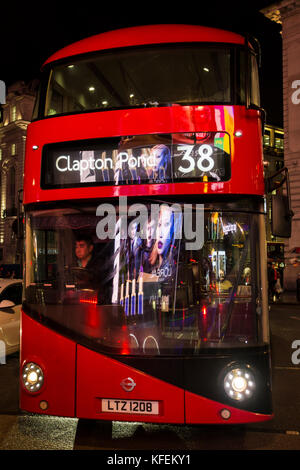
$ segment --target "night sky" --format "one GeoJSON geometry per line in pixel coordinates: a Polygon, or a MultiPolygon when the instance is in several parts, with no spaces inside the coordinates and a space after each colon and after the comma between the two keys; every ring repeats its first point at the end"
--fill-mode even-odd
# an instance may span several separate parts
{"type": "Polygon", "coordinates": [[[12,1],[7,1],[0,6],[1,46],[0,79],[5,81],[7,86],[18,80],[28,81],[38,77],[41,64],[53,53],[71,43],[89,36],[114,29],[146,24],[194,24],[215,27],[255,36],[261,44],[262,56],[261,79],[261,89],[262,105],[267,113],[267,123],[282,126],[282,44],[280,32],[280,26],[265,18],[258,10],[274,2],[267,0],[244,0],[236,1],[230,0],[218,1],[212,0],[192,2],[156,1],[135,3],[129,0],[121,2],[104,1],[92,2],[86,0],[82,2],[25,2],[18,4],[12,1]]]}

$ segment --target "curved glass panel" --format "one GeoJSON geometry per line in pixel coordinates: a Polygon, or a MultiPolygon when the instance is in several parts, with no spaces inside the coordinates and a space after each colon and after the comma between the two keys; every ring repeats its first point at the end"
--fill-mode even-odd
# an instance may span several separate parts
{"type": "Polygon", "coordinates": [[[51,71],[46,100],[45,116],[94,110],[102,110],[118,108],[143,107],[175,104],[220,103],[230,103],[232,99],[231,87],[232,83],[231,62],[231,51],[230,47],[186,46],[177,45],[172,47],[165,46],[141,48],[102,53],[89,59],[71,61],[66,65],[56,65],[51,71]]]}
{"type": "Polygon", "coordinates": [[[228,204],[171,203],[166,201],[142,201],[138,204],[128,205],[126,198],[120,198],[119,205],[101,204],[31,212],[27,214],[26,231],[26,290],[25,311],[51,327],[93,348],[118,354],[197,354],[204,348],[234,346],[239,347],[262,343],[260,270],[259,233],[259,219],[263,214],[233,211],[228,204]]]}

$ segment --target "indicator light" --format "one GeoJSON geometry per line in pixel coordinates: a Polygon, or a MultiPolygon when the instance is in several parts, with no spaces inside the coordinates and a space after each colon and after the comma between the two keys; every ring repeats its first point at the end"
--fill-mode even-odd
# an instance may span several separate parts
{"type": "Polygon", "coordinates": [[[222,409],[220,412],[221,417],[225,420],[228,420],[231,416],[231,412],[227,409],[222,409]]]}
{"type": "Polygon", "coordinates": [[[44,411],[48,409],[48,402],[44,400],[42,400],[39,405],[41,410],[45,410],[44,411]]]}

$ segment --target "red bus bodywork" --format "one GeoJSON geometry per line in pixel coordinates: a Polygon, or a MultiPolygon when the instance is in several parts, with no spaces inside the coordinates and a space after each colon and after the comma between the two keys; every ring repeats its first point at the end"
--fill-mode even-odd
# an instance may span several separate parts
{"type": "Polygon", "coordinates": [[[132,196],[153,196],[171,194],[243,194],[264,195],[264,189],[261,123],[259,111],[255,110],[247,110],[241,106],[175,106],[170,108],[136,109],[125,111],[111,111],[65,116],[33,122],[28,129],[26,146],[27,158],[25,163],[24,204],[77,198],[78,193],[71,188],[47,191],[41,189],[39,184],[41,171],[41,154],[43,145],[50,143],[115,136],[137,135],[163,133],[176,133],[226,131],[230,137],[232,159],[231,164],[232,177],[229,182],[189,183],[163,184],[134,186],[110,186],[95,188],[81,188],[80,198],[132,196]],[[242,132],[241,136],[234,135],[238,131],[242,132]],[[34,145],[39,148],[34,150],[34,145]]]}
{"type": "MultiPolygon", "coordinates": [[[[265,191],[263,173],[262,135],[260,111],[240,105],[205,105],[183,106],[174,105],[167,107],[103,111],[52,117],[35,121],[30,124],[27,135],[24,186],[24,206],[57,201],[109,198],[123,196],[129,197],[179,195],[249,195],[263,197],[265,191]],[[211,132],[214,131],[228,132],[230,138],[231,158],[231,180],[222,182],[199,182],[92,187],[43,190],[40,185],[42,152],[44,144],[120,136],[168,133],[211,132]]],[[[245,410],[240,407],[222,403],[189,391],[188,387],[176,385],[167,380],[153,376],[150,368],[148,373],[129,358],[123,361],[92,350],[52,330],[22,311],[22,324],[21,366],[26,362],[37,362],[43,368],[45,377],[42,389],[35,393],[29,393],[21,384],[20,395],[20,408],[31,412],[82,418],[136,421],[140,420],[161,423],[237,423],[263,421],[271,418],[272,413],[262,413],[245,410]],[[118,413],[102,413],[100,403],[101,398],[144,400],[155,400],[159,402],[159,414],[155,416],[133,415],[118,413]],[[133,391],[127,392],[119,385],[129,376],[136,385],[133,391]],[[220,416],[223,409],[229,410],[230,420],[220,416]]],[[[101,34],[66,47],[49,58],[45,65],[71,57],[108,49],[153,44],[193,42],[217,42],[243,45],[245,41],[240,35],[208,28],[174,25],[157,25],[150,27],[140,27],[101,34]]],[[[263,360],[268,365],[268,354],[264,353],[263,360]]]]}

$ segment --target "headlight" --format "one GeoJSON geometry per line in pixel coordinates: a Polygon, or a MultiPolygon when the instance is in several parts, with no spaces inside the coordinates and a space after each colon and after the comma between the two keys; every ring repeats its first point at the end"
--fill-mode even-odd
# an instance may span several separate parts
{"type": "Polygon", "coordinates": [[[44,380],[44,376],[43,372],[41,368],[38,364],[31,362],[30,363],[26,363],[23,367],[22,374],[22,379],[24,387],[30,392],[36,392],[40,390],[43,384],[44,380]]]}
{"type": "Polygon", "coordinates": [[[224,388],[227,395],[231,398],[239,401],[252,397],[255,387],[255,383],[253,374],[247,369],[238,368],[234,368],[227,373],[224,379],[224,388]]]}

